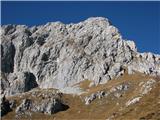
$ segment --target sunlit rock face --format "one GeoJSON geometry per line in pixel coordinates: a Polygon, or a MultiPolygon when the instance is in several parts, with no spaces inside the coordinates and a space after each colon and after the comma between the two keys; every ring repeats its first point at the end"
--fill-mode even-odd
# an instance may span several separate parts
{"type": "Polygon", "coordinates": [[[96,84],[102,84],[107,83],[107,81],[124,74],[125,70],[129,69],[129,74],[134,74],[135,70],[150,75],[160,75],[160,56],[149,53],[139,53],[134,42],[129,40],[124,40],[116,27],[114,27],[108,19],[100,17],[93,17],[79,23],[75,24],[64,24],[60,22],[56,22],[48,23],[45,25],[39,26],[35,26],[30,28],[24,25],[5,25],[1,27],[1,50],[2,68],[1,70],[4,75],[2,78],[2,86],[7,86],[2,89],[12,92],[13,87],[9,86],[17,83],[20,88],[16,88],[18,92],[23,91],[29,90],[35,87],[36,83],[40,88],[56,88],[60,89],[71,86],[79,82],[87,79],[92,81],[96,84]],[[20,74],[25,74],[23,73],[28,73],[28,75],[32,75],[32,77],[28,77],[26,76],[20,80],[20,74]],[[34,77],[34,85],[30,85],[29,80],[33,80],[34,77]],[[22,85],[17,81],[23,81],[22,85]],[[26,87],[29,83],[30,87],[26,87]],[[22,89],[23,85],[25,88],[22,89]]]}

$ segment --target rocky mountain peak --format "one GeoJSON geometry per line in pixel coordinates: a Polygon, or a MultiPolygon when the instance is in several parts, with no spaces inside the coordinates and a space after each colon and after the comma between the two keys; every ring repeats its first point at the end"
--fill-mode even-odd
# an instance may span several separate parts
{"type": "MultiPolygon", "coordinates": [[[[45,25],[38,26],[34,26],[30,28],[24,25],[5,25],[1,27],[1,39],[2,37],[1,45],[2,67],[2,72],[3,76],[2,81],[3,91],[8,95],[25,92],[37,86],[41,88],[50,88],[65,89],[63,88],[71,89],[73,85],[82,81],[86,80],[90,80],[95,85],[107,83],[108,81],[118,77],[122,75],[128,70],[128,74],[133,74],[138,71],[139,72],[155,76],[160,75],[160,56],[150,53],[139,53],[134,42],[133,41],[125,40],[122,37],[118,29],[111,24],[108,19],[101,17],[92,17],[82,22],[75,24],[68,24],[66,25],[60,22],[52,22],[45,25]],[[30,82],[34,79],[34,82],[30,82]]],[[[76,89],[75,93],[80,91],[76,89]]]]}

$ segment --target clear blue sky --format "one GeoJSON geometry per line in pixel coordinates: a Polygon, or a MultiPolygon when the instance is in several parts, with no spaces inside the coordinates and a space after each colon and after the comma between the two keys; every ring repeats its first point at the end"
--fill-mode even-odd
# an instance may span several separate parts
{"type": "Polygon", "coordinates": [[[68,2],[56,2],[52,1],[48,2],[35,2],[31,1],[25,2],[24,1],[20,2],[2,2],[1,7],[2,12],[1,14],[2,20],[2,24],[24,24],[29,26],[36,25],[45,24],[48,22],[60,21],[64,23],[72,23],[70,22],[76,23],[83,20],[87,19],[88,17],[97,16],[107,17],[119,30],[123,36],[123,38],[129,39],[135,41],[140,52],[151,52],[160,54],[160,2],[113,2],[115,1],[109,2],[72,2],[74,1],[68,2]]]}

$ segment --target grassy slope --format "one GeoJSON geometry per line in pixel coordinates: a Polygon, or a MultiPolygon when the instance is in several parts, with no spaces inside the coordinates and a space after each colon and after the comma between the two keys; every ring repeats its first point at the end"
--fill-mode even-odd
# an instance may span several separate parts
{"type": "MultiPolygon", "coordinates": [[[[145,81],[151,78],[151,77],[138,73],[134,74],[136,75],[128,75],[126,74],[114,80],[109,81],[107,84],[96,86],[97,87],[88,88],[89,81],[85,81],[79,84],[83,89],[88,91],[89,92],[81,95],[82,96],[77,96],[69,95],[65,94],[62,99],[66,102],[65,103],[69,105],[70,107],[69,109],[65,111],[59,112],[53,115],[46,115],[39,113],[33,113],[32,116],[33,119],[63,119],[69,119],[67,120],[74,119],[105,119],[111,116],[114,116],[114,119],[121,120],[136,120],[141,118],[152,119],[156,119],[154,120],[160,119],[160,84],[160,80],[156,78],[157,82],[156,86],[152,89],[152,91],[143,97],[140,101],[140,102],[135,104],[128,107],[124,107],[126,102],[134,97],[139,96],[139,92],[138,92],[140,88],[138,85],[141,81],[145,81]],[[111,88],[122,83],[130,83],[131,87],[130,88],[123,96],[119,98],[115,98],[115,97],[111,95],[107,97],[101,99],[97,99],[94,101],[89,105],[85,105],[83,100],[85,96],[100,90],[108,91],[111,88]]],[[[13,119],[15,114],[14,111],[12,111],[2,118],[5,119],[13,119]]],[[[16,99],[19,100],[18,96],[16,99]]]]}

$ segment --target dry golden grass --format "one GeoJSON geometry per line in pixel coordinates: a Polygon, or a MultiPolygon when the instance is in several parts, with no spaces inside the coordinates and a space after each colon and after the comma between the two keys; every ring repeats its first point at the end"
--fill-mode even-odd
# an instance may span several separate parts
{"type": "Polygon", "coordinates": [[[129,107],[120,112],[119,116],[118,114],[116,118],[118,120],[137,119],[141,119],[139,118],[147,120],[151,119],[154,120],[160,120],[160,90],[159,92],[160,88],[160,82],[158,82],[151,92],[143,97],[140,101],[140,102],[129,107]]]}
{"type": "MultiPolygon", "coordinates": [[[[88,80],[81,82],[78,84],[82,89],[87,90],[89,89],[89,92],[81,95],[82,96],[69,95],[65,94],[62,98],[65,103],[65,104],[69,105],[70,108],[65,111],[59,112],[55,114],[51,115],[45,115],[41,113],[33,113],[32,115],[32,119],[41,120],[53,120],[51,119],[58,120],[64,120],[62,119],[69,120],[73,119],[90,120],[94,119],[97,120],[104,120],[110,116],[114,116],[114,119],[119,120],[136,120],[140,119],[140,118],[157,120],[160,119],[160,80],[159,78],[155,78],[138,73],[131,75],[126,74],[116,79],[110,81],[106,84],[102,85],[99,85],[95,87],[88,88],[90,81],[88,80]],[[124,93],[122,97],[118,98],[116,98],[112,95],[110,95],[101,99],[97,99],[93,101],[90,105],[85,105],[83,99],[84,101],[84,97],[92,93],[102,90],[107,91],[113,87],[123,83],[129,83],[130,85],[130,89],[124,93]],[[150,80],[148,79],[152,78],[156,80],[157,82],[151,92],[146,95],[141,99],[139,103],[134,104],[128,107],[124,107],[126,102],[134,97],[139,96],[139,92],[140,88],[139,83],[143,81],[150,80]]],[[[1,119],[8,119],[6,120],[13,119],[15,115],[15,113],[14,112],[10,112],[5,116],[1,119]]],[[[15,99],[20,100],[18,97],[15,99]]]]}
{"type": "Polygon", "coordinates": [[[74,85],[72,86],[79,86],[82,90],[86,91],[85,90],[89,89],[89,84],[92,82],[89,80],[83,80],[85,81],[81,81],[81,82],[74,85]]]}
{"type": "MultiPolygon", "coordinates": [[[[147,79],[154,78],[137,72],[136,74],[130,75],[129,76],[126,72],[123,76],[121,76],[118,78],[116,78],[107,82],[107,84],[101,84],[95,87],[91,87],[87,93],[84,93],[84,95],[86,95],[96,92],[96,91],[105,90],[111,89],[112,87],[116,86],[125,82],[129,82],[134,85],[142,81],[149,80],[147,79]]],[[[86,83],[85,86],[87,86],[86,83]]],[[[84,88],[83,85],[82,88],[84,88]]]]}

